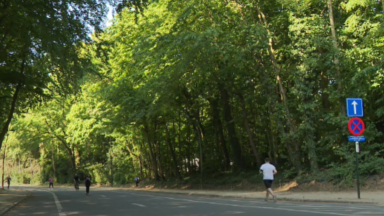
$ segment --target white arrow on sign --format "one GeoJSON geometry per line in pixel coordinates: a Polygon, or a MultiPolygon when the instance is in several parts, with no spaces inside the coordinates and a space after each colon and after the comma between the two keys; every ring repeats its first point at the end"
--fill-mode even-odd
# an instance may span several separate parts
{"type": "Polygon", "coordinates": [[[356,106],[359,104],[355,101],[353,101],[352,104],[354,107],[354,114],[357,114],[357,111],[356,106]]]}

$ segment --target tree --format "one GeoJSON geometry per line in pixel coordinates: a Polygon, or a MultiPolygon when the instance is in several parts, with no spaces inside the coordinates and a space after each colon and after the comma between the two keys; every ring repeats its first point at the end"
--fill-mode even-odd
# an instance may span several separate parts
{"type": "Polygon", "coordinates": [[[53,83],[66,89],[72,88],[77,85],[75,78],[79,76],[80,72],[78,70],[79,62],[76,52],[76,45],[80,42],[89,39],[87,35],[90,31],[89,27],[100,28],[106,5],[94,0],[73,0],[69,1],[49,0],[39,0],[35,1],[22,0],[18,1],[2,1],[0,4],[0,35],[1,39],[0,44],[1,49],[0,58],[2,65],[0,72],[0,80],[2,92],[8,106],[4,110],[6,116],[2,113],[3,119],[0,132],[0,148],[7,132],[14,113],[21,110],[26,107],[39,101],[45,95],[42,89],[48,88],[48,83],[53,83]]]}

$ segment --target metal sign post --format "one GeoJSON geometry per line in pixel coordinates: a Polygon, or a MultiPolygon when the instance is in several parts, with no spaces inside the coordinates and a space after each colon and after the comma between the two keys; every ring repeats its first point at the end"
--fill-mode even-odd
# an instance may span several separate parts
{"type": "Polygon", "coordinates": [[[360,199],[360,189],[359,174],[358,158],[358,154],[360,151],[359,146],[359,142],[355,142],[356,146],[356,171],[357,187],[357,191],[358,199],[360,199]]]}
{"type": "Polygon", "coordinates": [[[346,100],[347,116],[349,117],[353,117],[349,120],[348,127],[350,133],[355,136],[349,136],[348,138],[349,142],[355,142],[356,148],[356,154],[355,152],[356,160],[356,173],[357,187],[357,191],[358,199],[360,199],[360,189],[359,174],[359,170],[358,155],[360,151],[359,142],[365,142],[365,137],[359,135],[362,135],[365,129],[365,125],[362,119],[361,119],[357,117],[362,117],[364,116],[363,107],[363,102],[361,98],[347,98],[346,100]]]}

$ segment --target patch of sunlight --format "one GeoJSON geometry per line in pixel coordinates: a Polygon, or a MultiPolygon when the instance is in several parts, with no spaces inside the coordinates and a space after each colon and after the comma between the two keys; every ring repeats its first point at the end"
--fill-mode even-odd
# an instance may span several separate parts
{"type": "Polygon", "coordinates": [[[231,214],[244,214],[244,212],[240,211],[229,211],[226,213],[231,214]]]}

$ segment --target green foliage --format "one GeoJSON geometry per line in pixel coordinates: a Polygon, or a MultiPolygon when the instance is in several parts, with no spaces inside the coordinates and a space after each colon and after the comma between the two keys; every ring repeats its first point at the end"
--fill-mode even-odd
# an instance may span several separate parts
{"type": "Polygon", "coordinates": [[[107,175],[108,175],[106,171],[103,166],[104,165],[98,164],[96,165],[95,165],[86,169],[87,175],[89,174],[91,176],[92,180],[92,182],[99,183],[103,183],[107,182],[107,175]]]}
{"type": "MultiPolygon", "coordinates": [[[[36,160],[43,169],[41,180],[53,174],[58,182],[70,182],[74,173],[91,174],[94,182],[106,184],[130,184],[135,177],[173,182],[174,177],[185,183],[200,183],[202,176],[207,184],[239,184],[244,180],[257,183],[260,176],[242,171],[257,170],[264,157],[270,157],[284,179],[297,177],[298,182],[319,181],[351,182],[355,176],[353,146],[347,142],[347,119],[345,114],[345,97],[362,97],[364,102],[367,142],[361,145],[362,152],[359,156],[361,175],[382,174],[383,156],[382,147],[384,103],[383,96],[383,22],[382,5],[371,0],[357,1],[331,1],[334,13],[330,14],[327,2],[319,0],[227,1],[216,0],[208,1],[193,0],[187,1],[160,0],[156,1],[116,1],[120,9],[111,26],[94,34],[91,41],[78,42],[87,36],[75,38],[65,32],[61,35],[57,32],[47,36],[47,55],[30,57],[31,63],[28,69],[32,78],[28,81],[31,91],[21,93],[24,99],[41,94],[48,95],[52,99],[27,110],[13,121],[12,127],[16,130],[9,157],[36,160]],[[74,43],[68,49],[51,45],[59,36],[74,43]],[[335,36],[331,31],[333,27],[330,20],[334,20],[335,36]],[[62,58],[72,53],[75,59],[62,58]],[[57,56],[52,52],[60,48],[57,56]]],[[[7,72],[0,90],[0,97],[9,101],[18,80],[7,72]]],[[[8,107],[0,103],[0,120],[5,120],[8,107]]],[[[77,34],[84,33],[84,26],[76,21],[74,27],[77,34]]],[[[23,99],[18,106],[23,107],[29,101],[23,99]]],[[[21,54],[19,46],[11,46],[21,54]]]]}

